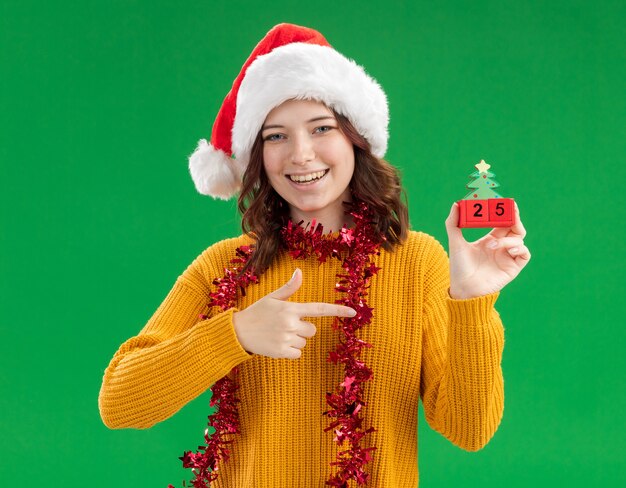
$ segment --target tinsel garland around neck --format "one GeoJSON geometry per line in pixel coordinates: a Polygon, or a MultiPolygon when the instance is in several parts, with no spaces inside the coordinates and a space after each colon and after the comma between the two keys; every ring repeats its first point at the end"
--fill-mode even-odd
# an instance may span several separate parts
{"type": "MultiPolygon", "coordinates": [[[[380,254],[379,249],[386,236],[377,232],[373,223],[373,212],[362,202],[350,204],[347,213],[351,214],[356,225],[352,228],[343,227],[339,232],[323,234],[323,227],[314,220],[305,228],[290,221],[281,230],[282,246],[295,259],[304,259],[314,255],[321,263],[330,257],[340,259],[344,256],[342,267],[346,272],[337,274],[336,291],[346,295],[334,302],[353,308],[357,313],[355,317],[345,318],[335,317],[332,326],[334,330],[341,330],[343,335],[336,349],[328,353],[327,362],[344,364],[344,380],[339,385],[335,393],[326,392],[326,401],[330,409],[322,414],[334,419],[324,431],[334,430],[334,440],[341,447],[346,440],[350,447],[337,453],[337,461],[331,462],[330,466],[338,466],[338,472],[327,480],[326,485],[347,488],[349,480],[355,480],[358,485],[365,485],[371,476],[363,468],[372,458],[372,453],[377,447],[362,448],[360,442],[364,436],[377,430],[371,427],[363,431],[361,414],[366,404],[362,399],[364,383],[372,378],[373,372],[359,358],[362,347],[373,347],[355,336],[355,332],[370,323],[373,309],[367,305],[366,298],[370,280],[380,269],[372,262],[372,256],[380,254]]],[[[240,432],[236,392],[239,387],[236,380],[238,366],[231,371],[235,379],[231,379],[230,374],[217,381],[212,387],[211,407],[217,406],[216,412],[209,416],[208,425],[216,431],[210,436],[208,427],[204,432],[205,446],[199,446],[196,454],[187,450],[181,458],[184,468],[190,468],[195,476],[188,486],[207,488],[219,476],[218,462],[229,460],[228,444],[235,442],[227,436],[240,432]]],[[[251,283],[258,283],[259,279],[252,268],[239,276],[241,271],[254,252],[254,245],[237,247],[235,258],[231,260],[233,268],[225,270],[224,277],[214,280],[217,290],[209,294],[209,308],[220,307],[223,312],[235,306],[238,289],[245,295],[245,287],[251,283]]],[[[210,317],[204,314],[199,317],[204,320],[210,317]]]]}

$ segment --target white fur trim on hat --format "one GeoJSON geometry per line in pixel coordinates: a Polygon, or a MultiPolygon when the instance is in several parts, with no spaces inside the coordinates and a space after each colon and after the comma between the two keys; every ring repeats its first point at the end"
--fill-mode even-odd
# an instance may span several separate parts
{"type": "Polygon", "coordinates": [[[238,92],[236,114],[232,132],[232,147],[234,156],[241,165],[247,166],[254,141],[268,113],[275,107],[289,99],[314,99],[324,103],[349,119],[359,133],[367,139],[375,156],[382,158],[387,148],[389,115],[386,95],[378,83],[366,73],[362,67],[330,47],[304,43],[293,43],[276,48],[267,54],[258,57],[248,68],[238,92]]]}
{"type": "Polygon", "coordinates": [[[227,154],[220,150],[216,149],[204,139],[200,139],[197,148],[189,157],[189,169],[196,188],[199,193],[226,200],[233,196],[241,187],[243,172],[240,162],[230,158],[227,154]]]}

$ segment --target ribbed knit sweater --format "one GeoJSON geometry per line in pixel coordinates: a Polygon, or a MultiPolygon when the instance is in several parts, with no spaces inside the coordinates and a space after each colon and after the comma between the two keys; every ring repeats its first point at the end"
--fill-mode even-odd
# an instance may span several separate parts
{"type": "MultiPolygon", "coordinates": [[[[233,324],[233,312],[241,310],[288,282],[297,266],[302,270],[302,286],[289,301],[334,303],[341,295],[334,288],[342,261],[331,257],[321,265],[315,256],[295,261],[283,250],[276,261],[229,311],[221,312],[213,307],[211,316],[203,321],[198,316],[207,313],[208,293],[215,290],[212,280],[223,276],[239,245],[254,243],[250,237],[243,235],[216,243],[201,253],[180,275],[166,297],[139,334],[122,343],[105,371],[99,398],[100,417],[109,428],[148,428],[172,415],[239,365],[240,433],[233,436],[230,459],[220,465],[218,479],[211,485],[220,488],[263,488],[324,487],[329,475],[337,470],[328,463],[336,461],[338,448],[333,431],[323,432],[332,419],[321,414],[329,409],[324,394],[335,391],[343,379],[343,365],[326,362],[327,354],[339,344],[339,332],[331,328],[333,317],[305,318],[317,326],[317,334],[308,340],[299,359],[278,359],[247,353],[239,343],[233,324]]],[[[424,232],[409,231],[409,238],[392,252],[382,251],[373,261],[381,269],[371,280],[367,304],[374,309],[372,321],[356,334],[374,347],[362,349],[360,358],[373,370],[373,378],[364,385],[363,429],[378,429],[362,438],[361,447],[377,446],[371,461],[364,466],[371,475],[369,486],[385,488],[418,487],[417,446],[418,401],[421,397],[427,423],[456,445],[471,452],[482,448],[492,437],[501,421],[504,401],[501,362],[505,331],[494,305],[500,292],[464,300],[452,299],[449,294],[449,260],[440,242],[424,232]]],[[[196,446],[178,446],[173,461],[183,451],[196,446]]],[[[205,426],[193,426],[200,435],[205,426]]]]}

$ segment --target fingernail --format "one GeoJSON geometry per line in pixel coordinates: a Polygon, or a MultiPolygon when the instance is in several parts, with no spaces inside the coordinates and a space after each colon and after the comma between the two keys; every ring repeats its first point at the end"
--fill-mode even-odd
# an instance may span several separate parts
{"type": "Polygon", "coordinates": [[[498,241],[496,240],[493,241],[488,244],[488,246],[489,248],[494,249],[498,246],[498,241]]]}
{"type": "Polygon", "coordinates": [[[290,282],[291,282],[295,279],[296,273],[298,268],[296,268],[296,269],[292,275],[292,276],[289,281],[290,282]]]}
{"type": "Polygon", "coordinates": [[[519,249],[518,247],[514,247],[510,249],[509,252],[516,253],[519,249]]]}
{"type": "Polygon", "coordinates": [[[349,312],[349,316],[353,317],[356,316],[357,312],[353,309],[352,308],[349,312]]]}

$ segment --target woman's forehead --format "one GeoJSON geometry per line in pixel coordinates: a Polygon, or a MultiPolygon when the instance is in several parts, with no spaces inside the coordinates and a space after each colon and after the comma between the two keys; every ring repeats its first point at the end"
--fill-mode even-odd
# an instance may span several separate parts
{"type": "Polygon", "coordinates": [[[305,99],[301,100],[297,99],[290,99],[273,108],[266,117],[265,122],[269,124],[274,123],[279,123],[279,119],[284,118],[291,118],[296,119],[322,115],[329,116],[333,116],[332,111],[322,102],[315,100],[305,99]]]}

